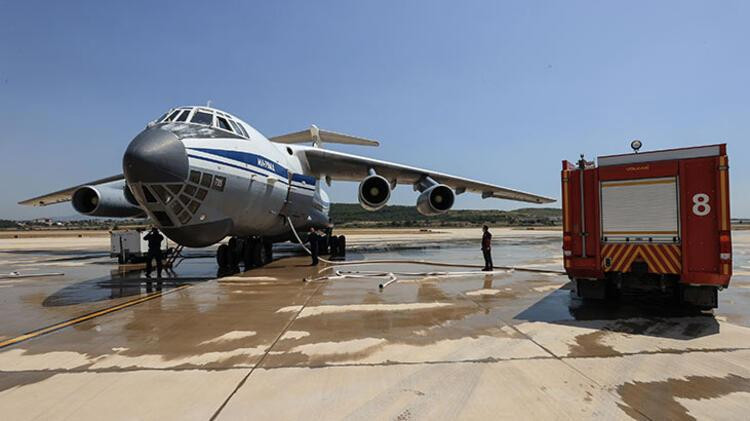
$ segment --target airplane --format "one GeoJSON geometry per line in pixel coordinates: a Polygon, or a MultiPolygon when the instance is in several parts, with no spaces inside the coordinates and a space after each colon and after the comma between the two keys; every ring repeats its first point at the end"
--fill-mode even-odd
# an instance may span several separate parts
{"type": "Polygon", "coordinates": [[[426,216],[440,215],[451,209],[457,195],[466,192],[480,193],[483,198],[498,198],[540,204],[554,202],[551,198],[420,168],[324,149],[323,143],[371,146],[379,146],[379,141],[323,130],[313,125],[309,129],[268,138],[235,115],[207,106],[180,106],[172,109],[147,125],[128,145],[123,157],[123,173],[18,202],[22,205],[43,206],[70,201],[78,213],[98,217],[149,217],[166,236],[178,244],[189,247],[207,247],[230,237],[229,243],[218,246],[217,261],[221,267],[242,261],[247,267],[263,265],[271,261],[273,243],[293,240],[290,224],[299,232],[329,227],[330,200],[320,184],[339,180],[359,182],[358,199],[362,207],[370,211],[377,211],[385,206],[397,184],[410,184],[419,194],[415,205],[419,213],[426,216]]]}

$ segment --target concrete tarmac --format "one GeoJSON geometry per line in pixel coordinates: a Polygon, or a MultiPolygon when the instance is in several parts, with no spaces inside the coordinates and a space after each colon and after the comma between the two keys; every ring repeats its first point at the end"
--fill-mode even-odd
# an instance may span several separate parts
{"type": "MultiPolygon", "coordinates": [[[[159,282],[136,272],[120,275],[96,239],[0,239],[0,273],[65,272],[64,277],[0,279],[0,351],[0,411],[5,419],[399,419],[747,419],[750,398],[750,231],[733,233],[735,274],[729,289],[720,292],[720,308],[711,313],[685,311],[660,298],[624,298],[620,304],[591,305],[574,298],[566,276],[516,272],[457,274],[465,269],[400,264],[348,266],[339,270],[399,272],[455,272],[447,274],[405,276],[381,291],[378,286],[384,278],[340,278],[307,282],[300,280],[335,273],[335,269],[308,266],[309,257],[283,257],[264,268],[229,275],[216,273],[214,258],[195,255],[159,282]],[[28,333],[24,341],[6,344],[28,333]]],[[[351,236],[348,260],[397,258],[482,263],[477,244],[464,242],[476,232],[394,235],[389,239],[351,236]]],[[[495,264],[561,270],[560,232],[495,230],[495,264]]]]}

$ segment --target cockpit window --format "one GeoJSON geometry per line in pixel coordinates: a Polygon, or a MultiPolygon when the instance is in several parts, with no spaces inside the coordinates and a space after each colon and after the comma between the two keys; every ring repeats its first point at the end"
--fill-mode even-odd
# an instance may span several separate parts
{"type": "Polygon", "coordinates": [[[232,131],[232,129],[229,124],[225,118],[217,115],[217,123],[218,127],[224,130],[231,131],[232,131]]]}
{"type": "Polygon", "coordinates": [[[154,123],[158,123],[160,122],[167,116],[168,112],[166,113],[165,113],[155,120],[154,119],[154,123]]]}
{"type": "Polygon", "coordinates": [[[170,121],[174,120],[175,117],[179,114],[180,110],[175,110],[175,111],[170,114],[170,115],[166,120],[166,121],[170,121]]]}
{"type": "Polygon", "coordinates": [[[236,133],[242,135],[242,131],[240,130],[239,126],[234,120],[230,120],[230,122],[236,133]]]}
{"type": "Polygon", "coordinates": [[[236,124],[236,125],[243,137],[249,138],[249,136],[248,134],[242,125],[243,124],[237,123],[236,124]]]}
{"type": "Polygon", "coordinates": [[[176,120],[177,121],[182,122],[186,121],[188,116],[189,116],[191,110],[184,110],[176,120]]]}
{"type": "Polygon", "coordinates": [[[196,111],[196,112],[193,117],[192,116],[191,122],[200,124],[211,125],[213,120],[213,115],[205,112],[200,111],[196,111]]]}

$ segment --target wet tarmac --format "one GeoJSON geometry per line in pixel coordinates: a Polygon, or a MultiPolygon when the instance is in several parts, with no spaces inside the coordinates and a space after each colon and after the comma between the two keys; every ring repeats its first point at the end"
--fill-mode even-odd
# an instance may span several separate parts
{"type": "MultiPolygon", "coordinates": [[[[625,297],[621,303],[592,304],[574,298],[566,276],[510,271],[465,274],[466,270],[406,264],[310,267],[306,257],[284,257],[264,268],[217,277],[214,261],[206,251],[196,251],[170,274],[148,280],[139,272],[119,273],[109,257],[89,245],[13,248],[11,242],[0,243],[0,272],[64,272],[63,277],[0,279],[0,343],[31,333],[30,337],[0,348],[0,406],[4,419],[456,419],[746,419],[750,400],[750,231],[734,233],[735,274],[730,288],[720,293],[720,308],[712,313],[687,311],[660,297],[625,297]],[[335,273],[336,269],[350,271],[395,272],[454,272],[428,275],[397,276],[398,280],[381,290],[382,277],[301,281],[335,273]],[[33,333],[51,325],[55,330],[33,333]]],[[[364,243],[348,254],[348,260],[413,259],[482,263],[475,243],[444,240],[424,243],[364,243]]],[[[560,270],[560,235],[517,232],[496,236],[495,264],[560,270]]]]}

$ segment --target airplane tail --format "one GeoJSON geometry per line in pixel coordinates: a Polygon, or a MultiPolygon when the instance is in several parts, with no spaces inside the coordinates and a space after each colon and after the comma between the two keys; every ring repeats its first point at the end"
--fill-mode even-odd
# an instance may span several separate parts
{"type": "Polygon", "coordinates": [[[314,147],[321,147],[322,143],[345,144],[367,146],[379,146],[379,142],[374,140],[323,130],[312,124],[309,129],[288,134],[272,137],[269,140],[276,143],[289,144],[306,143],[311,142],[314,147]]]}

